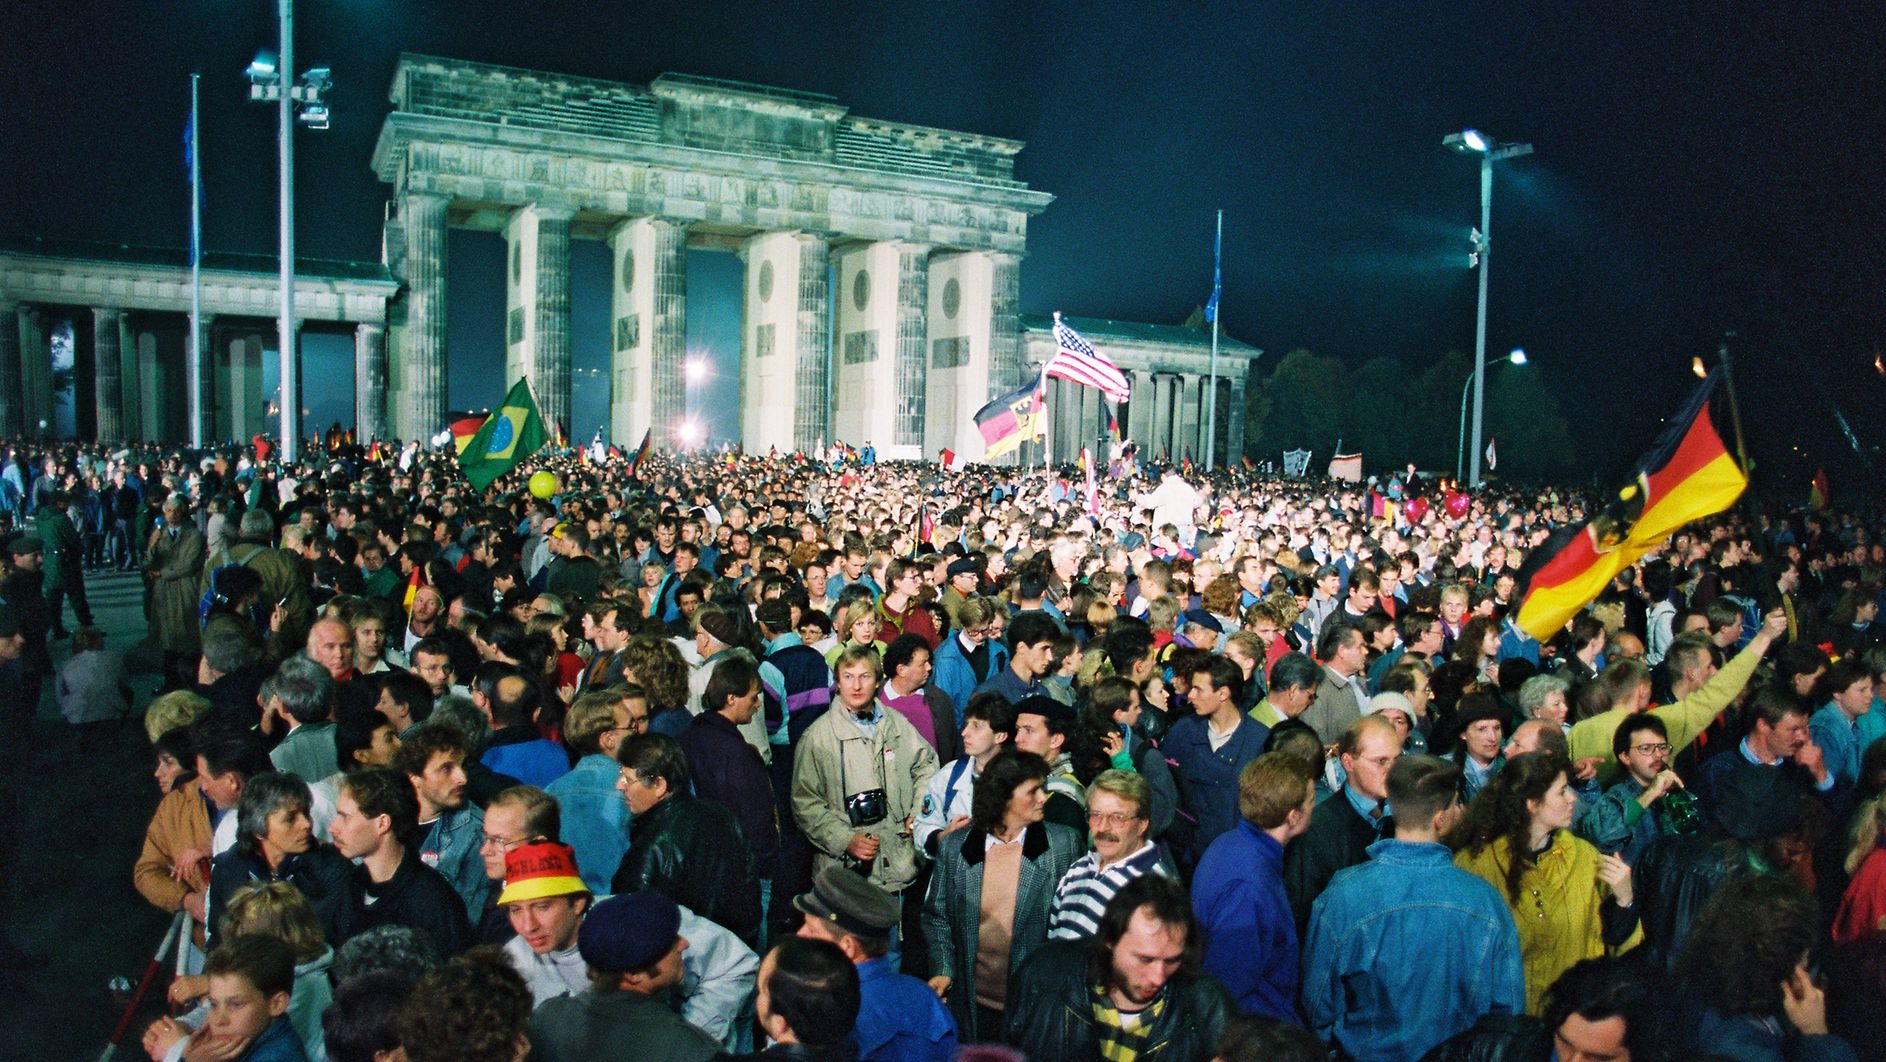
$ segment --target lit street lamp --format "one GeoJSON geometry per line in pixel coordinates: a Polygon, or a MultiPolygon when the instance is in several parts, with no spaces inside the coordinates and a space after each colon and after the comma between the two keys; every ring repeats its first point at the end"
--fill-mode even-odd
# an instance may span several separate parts
{"type": "Polygon", "coordinates": [[[294,411],[301,406],[293,306],[294,260],[293,215],[293,125],[297,119],[311,130],[328,129],[330,113],[324,98],[332,86],[330,69],[325,66],[311,68],[290,84],[293,61],[293,0],[277,0],[280,41],[279,60],[275,54],[263,50],[247,68],[251,101],[273,103],[278,107],[279,186],[280,304],[278,327],[281,386],[280,441],[283,460],[291,463],[298,456],[299,424],[294,411]]]}
{"type": "MultiPolygon", "coordinates": [[[[1477,364],[1464,383],[1461,402],[1459,443],[1457,447],[1456,481],[1460,483],[1465,447],[1467,403],[1469,388],[1482,378],[1488,363],[1482,362],[1477,364]]],[[[1523,348],[1514,348],[1509,355],[1499,361],[1518,366],[1528,365],[1529,359],[1523,348]]],[[[1479,425],[1476,419],[1475,446],[1479,446],[1479,425]]],[[[1475,466],[1476,477],[1478,472],[1476,459],[1475,466]]],[[[1479,393],[1480,388],[1475,388],[1475,392],[1479,393]]]]}
{"type": "Polygon", "coordinates": [[[1470,474],[1467,478],[1468,485],[1476,486],[1480,483],[1484,401],[1484,374],[1480,371],[1486,360],[1486,332],[1488,275],[1491,241],[1492,164],[1496,161],[1532,154],[1532,145],[1522,143],[1499,143],[1472,128],[1444,137],[1442,145],[1463,154],[1478,154],[1480,158],[1481,219],[1476,238],[1477,267],[1479,271],[1475,358],[1476,369],[1471,378],[1473,382],[1473,420],[1472,443],[1468,453],[1470,474]]]}

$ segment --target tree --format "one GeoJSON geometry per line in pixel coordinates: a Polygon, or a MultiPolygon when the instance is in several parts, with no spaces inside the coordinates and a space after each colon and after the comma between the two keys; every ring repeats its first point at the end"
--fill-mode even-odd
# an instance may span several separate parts
{"type": "Polygon", "coordinates": [[[1570,470],[1576,457],[1570,429],[1557,400],[1536,368],[1516,368],[1492,373],[1487,382],[1485,425],[1487,436],[1497,440],[1498,475],[1505,478],[1539,479],[1562,476],[1570,470]]]}
{"type": "Polygon", "coordinates": [[[1268,459],[1288,449],[1306,448],[1324,456],[1334,451],[1342,425],[1341,416],[1347,389],[1347,369],[1337,357],[1319,357],[1300,348],[1283,357],[1267,382],[1268,406],[1259,424],[1257,450],[1268,459]]]}
{"type": "Polygon", "coordinates": [[[1408,418],[1411,380],[1406,368],[1397,358],[1377,357],[1365,363],[1351,375],[1342,412],[1340,433],[1345,451],[1363,453],[1367,470],[1402,467],[1410,458],[1410,425],[1408,418]]]}

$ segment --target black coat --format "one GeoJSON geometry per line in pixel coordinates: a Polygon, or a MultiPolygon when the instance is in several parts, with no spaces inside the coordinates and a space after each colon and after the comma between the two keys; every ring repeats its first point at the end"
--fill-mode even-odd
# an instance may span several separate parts
{"type": "Polygon", "coordinates": [[[1423,1057],[1422,1062],[1540,1062],[1552,1058],[1553,1034],[1538,1017],[1493,1012],[1483,1017],[1470,1029],[1457,1035],[1436,1047],[1423,1057]]]}
{"type": "Polygon", "coordinates": [[[618,895],[645,889],[656,890],[734,933],[751,947],[758,939],[761,922],[759,883],[751,850],[734,811],[719,802],[676,793],[637,817],[631,832],[631,844],[612,880],[612,892],[618,895]]]}
{"type": "MultiPolygon", "coordinates": [[[[1066,1062],[1096,1062],[1100,1057],[1095,1036],[1089,969],[1090,941],[1054,941],[1043,944],[1022,964],[1009,984],[1007,1016],[1009,1042],[1031,1059],[1057,1059],[1066,1062]]],[[[1223,988],[1208,975],[1179,973],[1166,984],[1166,1006],[1151,1026],[1140,1057],[1172,1062],[1205,1062],[1214,1056],[1214,1047],[1234,1006],[1223,988]]]]}
{"type": "Polygon", "coordinates": [[[417,853],[408,849],[391,879],[379,886],[373,886],[364,865],[354,867],[353,884],[360,903],[353,930],[358,932],[381,925],[402,925],[422,931],[429,936],[442,957],[454,957],[472,943],[472,932],[462,900],[445,876],[421,862],[417,853]],[[375,897],[371,905],[365,901],[370,896],[375,897]]]}
{"type": "Polygon", "coordinates": [[[704,712],[694,718],[678,740],[688,760],[697,796],[727,804],[738,818],[754,853],[758,877],[771,880],[779,846],[779,833],[770,771],[756,749],[749,743],[731,721],[719,712],[704,712]]]}
{"type": "Polygon", "coordinates": [[[354,864],[329,845],[317,843],[309,852],[285,859],[281,867],[272,871],[260,855],[246,857],[233,848],[216,857],[211,868],[210,906],[206,914],[210,946],[217,942],[219,924],[229,898],[243,886],[253,881],[285,880],[296,886],[314,909],[328,943],[336,949],[357,930],[358,897],[353,883],[354,864]]]}
{"type": "Polygon", "coordinates": [[[1371,824],[1360,815],[1343,792],[1338,791],[1316,807],[1307,830],[1288,845],[1285,854],[1283,880],[1300,939],[1307,939],[1307,927],[1314,902],[1340,870],[1367,861],[1367,847],[1382,836],[1392,836],[1392,820],[1379,836],[1371,824]]]}

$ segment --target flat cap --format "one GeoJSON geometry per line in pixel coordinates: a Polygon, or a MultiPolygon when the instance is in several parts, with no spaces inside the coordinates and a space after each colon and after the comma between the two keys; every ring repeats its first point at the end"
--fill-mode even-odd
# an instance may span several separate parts
{"type": "Polygon", "coordinates": [[[886,939],[901,917],[901,908],[897,900],[856,872],[842,867],[830,866],[815,875],[812,890],[795,898],[794,905],[804,913],[830,920],[855,936],[886,939]]]}

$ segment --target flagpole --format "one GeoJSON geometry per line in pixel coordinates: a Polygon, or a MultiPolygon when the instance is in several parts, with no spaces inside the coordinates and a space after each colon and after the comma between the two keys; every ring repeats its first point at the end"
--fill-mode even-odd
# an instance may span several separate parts
{"type": "Polygon", "coordinates": [[[1207,442],[1205,468],[1208,474],[1215,466],[1217,375],[1221,309],[1218,304],[1221,284],[1221,253],[1223,212],[1220,208],[1217,213],[1214,260],[1214,281],[1211,318],[1212,338],[1208,378],[1210,393],[1208,408],[1207,442]]]}
{"type": "Polygon", "coordinates": [[[1742,422],[1734,384],[1729,345],[1729,339],[1734,338],[1735,332],[1726,332],[1719,346],[1718,355],[1724,371],[1724,379],[1730,405],[1733,430],[1736,442],[1737,458],[1745,478],[1750,476],[1751,470],[1746,449],[1742,422]]]}
{"type": "Polygon", "coordinates": [[[205,444],[202,414],[205,400],[203,383],[201,342],[203,338],[200,277],[201,243],[201,205],[199,131],[199,74],[191,73],[190,166],[191,196],[191,308],[187,368],[188,384],[186,391],[191,447],[201,449],[205,444]]]}

